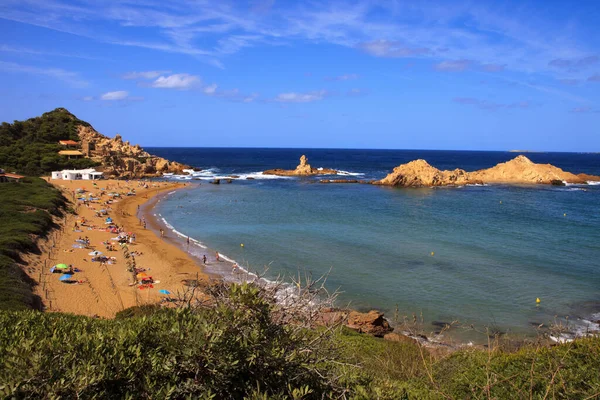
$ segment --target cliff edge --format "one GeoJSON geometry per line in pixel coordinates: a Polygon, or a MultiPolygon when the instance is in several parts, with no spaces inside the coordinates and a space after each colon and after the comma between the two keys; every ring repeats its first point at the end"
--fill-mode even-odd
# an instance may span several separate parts
{"type": "Polygon", "coordinates": [[[179,174],[183,173],[183,169],[189,169],[192,167],[176,162],[167,160],[163,158],[151,155],[137,144],[133,145],[128,141],[123,141],[122,137],[117,134],[114,138],[110,138],[97,132],[92,126],[79,125],[76,130],[80,140],[81,150],[85,156],[101,164],[97,169],[103,172],[107,176],[127,178],[136,178],[162,176],[163,173],[174,173],[179,174]]]}

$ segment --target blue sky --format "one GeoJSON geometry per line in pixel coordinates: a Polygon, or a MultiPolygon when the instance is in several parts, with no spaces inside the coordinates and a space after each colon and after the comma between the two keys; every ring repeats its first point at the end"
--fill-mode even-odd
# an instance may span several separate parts
{"type": "Polygon", "coordinates": [[[0,121],[24,119],[58,107],[65,107],[109,137],[119,133],[131,141],[146,146],[313,147],[500,150],[523,149],[550,151],[600,151],[600,8],[597,1],[360,1],[298,2],[275,0],[226,1],[92,0],[2,0],[0,10],[0,121]]]}

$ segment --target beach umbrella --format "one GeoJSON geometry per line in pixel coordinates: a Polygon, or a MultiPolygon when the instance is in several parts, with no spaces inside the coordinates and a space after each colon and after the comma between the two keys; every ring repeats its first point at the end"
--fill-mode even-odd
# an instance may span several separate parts
{"type": "Polygon", "coordinates": [[[99,251],[93,251],[89,253],[88,254],[88,255],[92,256],[96,256],[104,254],[103,253],[99,251]]]}
{"type": "Polygon", "coordinates": [[[135,276],[139,279],[148,277],[149,276],[145,273],[141,272],[142,273],[139,273],[135,276]]]}
{"type": "Polygon", "coordinates": [[[55,265],[55,268],[58,269],[67,269],[69,268],[67,264],[62,263],[60,264],[55,265]]]}
{"type": "Polygon", "coordinates": [[[168,290],[162,289],[158,291],[160,292],[159,293],[166,295],[170,295],[171,294],[168,290]]]}
{"type": "Polygon", "coordinates": [[[65,274],[63,275],[58,279],[61,281],[63,281],[71,279],[74,276],[70,274],[65,274]]]}

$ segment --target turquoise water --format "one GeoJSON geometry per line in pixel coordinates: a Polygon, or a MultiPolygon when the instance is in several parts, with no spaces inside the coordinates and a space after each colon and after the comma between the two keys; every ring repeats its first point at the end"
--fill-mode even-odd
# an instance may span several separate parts
{"type": "MultiPolygon", "coordinates": [[[[428,189],[401,189],[362,185],[322,185],[311,179],[279,179],[275,180],[237,180],[232,184],[211,185],[207,184],[173,193],[158,205],[155,211],[179,232],[196,239],[250,270],[260,271],[269,266],[268,276],[287,275],[307,270],[317,277],[330,271],[328,287],[342,289],[340,304],[363,310],[377,308],[392,317],[397,306],[401,315],[422,314],[428,329],[433,321],[459,321],[464,325],[473,324],[482,329],[487,326],[506,332],[531,333],[534,325],[569,316],[577,325],[585,326],[583,319],[595,319],[600,311],[600,186],[535,187],[481,186],[428,189]],[[534,302],[538,296],[542,301],[540,307],[534,302]]],[[[349,172],[370,177],[380,174],[379,170],[361,170],[359,164],[347,166],[349,172]]],[[[197,255],[207,254],[212,261],[213,253],[199,247],[194,250],[197,255]]],[[[225,174],[215,168],[211,175],[225,174]]]]}

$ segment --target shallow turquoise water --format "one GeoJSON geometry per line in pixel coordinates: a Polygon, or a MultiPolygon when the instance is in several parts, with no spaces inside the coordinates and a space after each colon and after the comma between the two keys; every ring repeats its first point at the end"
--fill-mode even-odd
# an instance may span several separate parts
{"type": "MultiPolygon", "coordinates": [[[[341,303],[360,309],[378,308],[391,318],[397,305],[400,315],[422,314],[426,322],[459,320],[463,324],[531,334],[534,325],[567,316],[576,321],[580,318],[592,319],[600,310],[600,186],[576,187],[539,187],[473,186],[458,188],[419,189],[398,189],[364,185],[323,185],[310,180],[292,179],[267,181],[236,181],[230,185],[203,185],[171,194],[155,211],[178,231],[197,239],[249,269],[261,271],[268,264],[270,276],[295,274],[300,268],[318,276],[331,270],[327,286],[342,289],[341,303]],[[534,303],[537,296],[543,301],[539,307],[534,303]]],[[[206,251],[198,248],[196,252],[200,255],[206,251]]]]}

